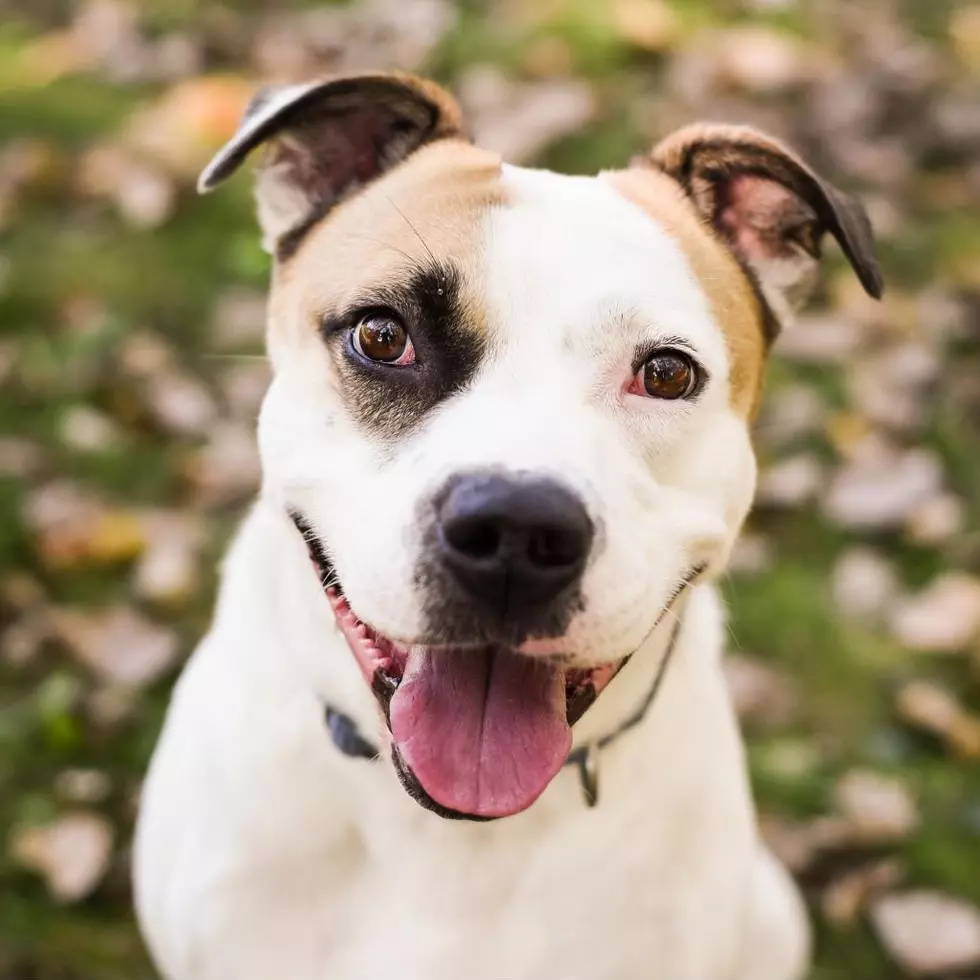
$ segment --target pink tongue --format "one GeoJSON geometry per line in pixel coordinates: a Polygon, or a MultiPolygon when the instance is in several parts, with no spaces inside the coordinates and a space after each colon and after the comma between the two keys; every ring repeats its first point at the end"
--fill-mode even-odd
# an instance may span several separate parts
{"type": "Polygon", "coordinates": [[[506,650],[431,650],[412,648],[401,681],[390,702],[390,727],[401,757],[436,803],[462,813],[495,818],[520,812],[534,802],[566,761],[573,739],[566,718],[565,678],[562,670],[506,650]]]}

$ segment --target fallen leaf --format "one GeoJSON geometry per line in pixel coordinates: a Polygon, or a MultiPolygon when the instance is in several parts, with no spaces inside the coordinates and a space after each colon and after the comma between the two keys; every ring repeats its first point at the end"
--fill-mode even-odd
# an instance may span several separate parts
{"type": "Polygon", "coordinates": [[[222,294],[218,302],[213,317],[213,335],[216,344],[223,349],[254,347],[262,343],[265,332],[267,309],[267,299],[263,293],[237,288],[222,294]]]}
{"type": "Polygon", "coordinates": [[[816,455],[811,453],[801,453],[784,459],[764,469],[760,475],[756,495],[756,503],[763,506],[787,508],[798,507],[817,496],[822,487],[824,479],[824,466],[816,455]]]}
{"type": "Polygon", "coordinates": [[[62,770],[54,780],[54,792],[60,797],[74,804],[93,804],[103,802],[111,793],[112,783],[108,774],[102,770],[74,768],[62,770]]]}
{"type": "Polygon", "coordinates": [[[932,385],[938,377],[940,364],[937,354],[927,344],[910,342],[891,347],[861,361],[849,372],[848,385],[852,403],[862,415],[874,424],[904,433],[915,433],[926,423],[926,400],[932,385]]]}
{"type": "Polygon", "coordinates": [[[53,627],[58,637],[75,657],[105,683],[134,688],[153,682],[175,664],[179,648],[176,634],[171,630],[153,623],[129,606],[118,604],[105,609],[93,610],[58,608],[52,611],[53,627]]]}
{"type": "Polygon", "coordinates": [[[125,221],[134,227],[144,229],[154,228],[164,223],[172,214],[176,200],[176,188],[172,180],[158,168],[144,163],[130,153],[115,145],[95,145],[82,157],[78,175],[79,188],[85,194],[110,201],[125,221]]]}
{"type": "Polygon", "coordinates": [[[838,525],[847,528],[872,529],[900,526],[917,506],[937,493],[942,485],[942,469],[938,457],[931,450],[917,447],[903,452],[888,448],[855,459],[842,466],[833,477],[823,502],[826,515],[838,525]]]}
{"type": "Polygon", "coordinates": [[[579,130],[592,119],[596,111],[596,102],[591,88],[583,82],[572,80],[554,80],[529,83],[521,83],[510,80],[494,67],[482,66],[469,70],[460,80],[458,90],[477,143],[499,153],[509,162],[518,163],[528,160],[557,140],[579,130]]]}
{"type": "Polygon", "coordinates": [[[457,9],[445,0],[412,0],[411,4],[397,0],[363,0],[356,4],[337,6],[322,5],[313,9],[274,16],[257,33],[252,55],[261,76],[278,81],[304,81],[327,72],[342,73],[384,69],[417,70],[457,20],[457,9]]]}
{"type": "Polygon", "coordinates": [[[677,16],[672,8],[662,0],[615,0],[612,4],[612,20],[614,28],[621,39],[639,49],[651,52],[659,52],[669,49],[677,39],[680,25],[677,16]]]}
{"type": "Polygon", "coordinates": [[[139,156],[148,166],[153,165],[175,178],[191,182],[218,148],[235,133],[242,115],[255,90],[255,86],[244,79],[233,76],[211,75],[188,79],[170,87],[157,100],[140,108],[130,119],[121,138],[121,145],[139,156]]]}
{"type": "Polygon", "coordinates": [[[835,608],[848,617],[874,619],[883,615],[898,592],[899,584],[896,572],[892,564],[876,551],[865,547],[855,547],[844,552],[835,564],[831,577],[831,585],[835,608]]]}
{"type": "Polygon", "coordinates": [[[764,661],[738,653],[728,653],[724,659],[723,668],[730,695],[740,721],[748,727],[773,728],[785,725],[793,719],[798,707],[798,694],[792,680],[783,672],[764,661]]]}
{"type": "Polygon", "coordinates": [[[911,510],[907,516],[905,524],[905,532],[910,541],[923,546],[936,546],[944,544],[957,537],[965,528],[967,517],[966,506],[961,498],[950,492],[941,492],[923,501],[911,510]]]}
{"type": "Polygon", "coordinates": [[[744,575],[757,575],[771,568],[775,560],[774,551],[771,541],[764,535],[760,533],[747,532],[742,534],[734,544],[728,567],[733,574],[744,575]]]}
{"type": "Polygon", "coordinates": [[[119,348],[119,363],[122,370],[126,375],[142,380],[150,379],[155,375],[171,368],[175,360],[174,351],[157,335],[145,330],[133,332],[124,338],[119,348]]]}
{"type": "Polygon", "coordinates": [[[186,477],[198,493],[201,502],[207,505],[222,504],[244,499],[256,491],[260,481],[261,469],[253,428],[228,422],[220,422],[211,428],[209,443],[189,455],[183,468],[186,477]]]}
{"type": "Polygon", "coordinates": [[[858,351],[864,339],[864,331],[858,323],[839,314],[831,315],[813,313],[800,316],[782,332],[776,342],[775,350],[779,356],[798,363],[836,365],[858,351]]]}
{"type": "Polygon", "coordinates": [[[975,5],[968,4],[954,9],[950,16],[949,27],[949,33],[959,57],[968,65],[976,70],[980,70],[980,9],[975,5]]]}
{"type": "Polygon", "coordinates": [[[914,726],[939,736],[946,735],[959,717],[962,709],[958,702],[948,691],[928,681],[916,680],[908,683],[901,688],[896,698],[896,707],[901,718],[914,726]]]}
{"type": "Polygon", "coordinates": [[[919,890],[883,895],[871,904],[871,920],[876,932],[892,957],[904,971],[916,976],[967,969],[980,965],[980,911],[963,901],[937,891],[919,890]]]}
{"type": "Polygon", "coordinates": [[[222,374],[220,378],[220,385],[226,403],[233,417],[240,420],[254,423],[271,380],[271,371],[269,363],[262,357],[256,357],[237,364],[222,374]]]}
{"type": "Polygon", "coordinates": [[[106,415],[87,405],[76,405],[67,410],[61,419],[60,434],[62,442],[69,448],[79,452],[98,453],[117,447],[121,440],[121,433],[116,423],[106,415]]]}
{"type": "Polygon", "coordinates": [[[955,652],[967,648],[980,634],[980,578],[957,572],[949,572],[941,575],[915,596],[902,599],[896,604],[889,621],[892,634],[904,645],[912,649],[930,652],[955,652]]]}
{"type": "Polygon", "coordinates": [[[898,885],[904,876],[904,867],[897,859],[885,859],[851,869],[836,877],[821,890],[819,901],[821,910],[828,921],[839,927],[850,927],[855,925],[868,903],[874,895],[898,885]]]}
{"type": "Polygon", "coordinates": [[[731,85],[755,93],[766,93],[782,91],[801,84],[811,76],[811,59],[805,46],[795,37],[764,26],[753,25],[731,28],[721,33],[718,39],[716,53],[719,74],[724,81],[731,85]]]}
{"type": "Polygon", "coordinates": [[[12,436],[0,438],[0,476],[8,478],[22,478],[31,476],[41,469],[44,461],[44,453],[40,446],[27,439],[12,436]]]}
{"type": "Polygon", "coordinates": [[[96,888],[108,869],[113,843],[113,832],[107,820],[96,812],[78,811],[60,817],[48,824],[18,829],[12,836],[10,847],[13,857],[22,865],[38,872],[44,877],[52,897],[61,903],[73,903],[86,897],[96,888]]]}
{"type": "Polygon", "coordinates": [[[903,685],[896,698],[896,708],[900,717],[909,724],[938,737],[959,755],[970,759],[980,758],[980,717],[967,711],[949,691],[929,681],[917,680],[903,685]]]}
{"type": "Polygon", "coordinates": [[[827,408],[820,394],[811,387],[801,384],[794,384],[778,388],[765,400],[759,420],[754,427],[755,436],[769,447],[780,448],[821,431],[826,422],[827,408]]]}
{"type": "Polygon", "coordinates": [[[174,369],[156,373],[148,379],[143,389],[147,405],[155,421],[167,431],[173,434],[199,436],[207,434],[217,417],[217,408],[207,387],[199,380],[174,369]]]}
{"type": "Polygon", "coordinates": [[[795,875],[802,875],[809,871],[824,853],[835,851],[849,844],[848,829],[845,821],[837,817],[822,816],[806,822],[795,821],[773,814],[763,814],[759,822],[760,831],[766,844],[781,862],[795,875]]]}
{"type": "Polygon", "coordinates": [[[869,770],[855,769],[846,773],[834,787],[833,798],[836,809],[847,822],[851,835],[863,843],[876,843],[903,839],[915,831],[919,823],[919,815],[912,796],[900,780],[869,770]]]}
{"type": "Polygon", "coordinates": [[[23,667],[36,660],[43,646],[51,637],[52,631],[49,613],[46,607],[28,609],[18,618],[6,624],[0,632],[0,661],[14,667],[23,667]]]}
{"type": "Polygon", "coordinates": [[[205,529],[202,521],[191,514],[158,511],[141,515],[147,545],[133,573],[136,593],[149,601],[172,604],[185,601],[193,595],[199,580],[200,551],[205,541],[205,529]]]}
{"type": "Polygon", "coordinates": [[[131,511],[112,508],[67,481],[56,481],[38,488],[25,503],[25,521],[34,533],[38,552],[43,562],[50,567],[59,570],[89,564],[112,564],[130,559],[139,554],[145,543],[138,517],[131,511]]]}

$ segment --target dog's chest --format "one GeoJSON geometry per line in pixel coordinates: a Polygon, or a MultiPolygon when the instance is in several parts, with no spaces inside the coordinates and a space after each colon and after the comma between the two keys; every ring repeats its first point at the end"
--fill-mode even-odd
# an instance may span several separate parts
{"type": "Polygon", "coordinates": [[[240,879],[233,891],[225,881],[217,886],[222,901],[203,903],[226,913],[204,945],[223,960],[217,975],[256,980],[275,975],[295,980],[392,980],[419,980],[463,976],[481,980],[589,977],[594,980],[645,976],[655,966],[658,974],[680,980],[722,975],[735,938],[716,928],[710,946],[690,930],[691,921],[736,924],[749,848],[735,845],[744,834],[741,820],[727,821],[730,847],[725,857],[721,822],[706,809],[670,826],[640,800],[635,808],[584,810],[573,778],[553,787],[556,812],[579,806],[577,818],[552,821],[546,808],[500,824],[453,824],[403,807],[397,795],[382,807],[389,815],[382,825],[374,825],[368,807],[362,827],[334,837],[335,845],[319,851],[303,846],[305,831],[298,825],[287,837],[295,846],[270,883],[268,865],[260,867],[254,881],[240,879]],[[272,949],[280,959],[266,966],[262,958],[272,949]],[[288,949],[288,970],[280,960],[288,949]]]}

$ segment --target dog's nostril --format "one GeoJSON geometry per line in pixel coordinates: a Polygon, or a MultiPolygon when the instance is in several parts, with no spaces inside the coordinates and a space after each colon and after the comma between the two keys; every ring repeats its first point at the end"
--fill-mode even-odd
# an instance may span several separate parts
{"type": "Polygon", "coordinates": [[[501,541],[500,529],[494,522],[480,519],[472,520],[457,520],[444,529],[444,534],[451,547],[461,554],[477,560],[492,559],[500,549],[501,541]]]}
{"type": "Polygon", "coordinates": [[[572,532],[554,528],[556,529],[542,529],[530,535],[527,548],[527,557],[531,564],[543,568],[559,568],[574,564],[581,560],[583,549],[582,536],[572,532]]]}

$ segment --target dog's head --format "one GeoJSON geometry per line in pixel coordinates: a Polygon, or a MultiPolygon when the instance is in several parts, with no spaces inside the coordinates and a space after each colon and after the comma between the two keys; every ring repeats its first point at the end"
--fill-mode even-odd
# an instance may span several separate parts
{"type": "Polygon", "coordinates": [[[866,214],[776,141],[750,129],[708,124],[682,129],[627,168],[586,178],[511,167],[467,142],[456,103],[437,86],[406,76],[373,75],[272,90],[255,100],[236,135],[201,176],[205,191],[234,171],[253,148],[267,144],[256,189],[266,246],[275,255],[268,342],[275,375],[259,422],[266,492],[297,517],[332,584],[328,595],[358,662],[388,713],[396,761],[407,784],[432,808],[481,818],[517,812],[533,802],[568,757],[573,722],[627,658],[641,647],[672,598],[695,575],[721,570],[753,498],[755,468],[748,426],[759,401],[767,353],[781,322],[811,288],[825,231],[837,240],[869,294],[882,291],[866,214]]]}

